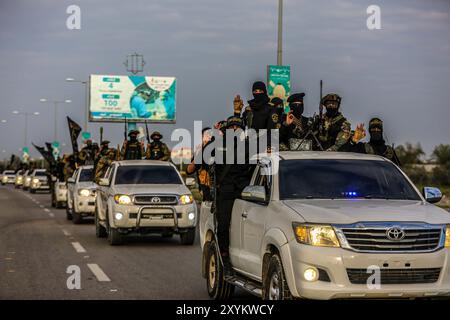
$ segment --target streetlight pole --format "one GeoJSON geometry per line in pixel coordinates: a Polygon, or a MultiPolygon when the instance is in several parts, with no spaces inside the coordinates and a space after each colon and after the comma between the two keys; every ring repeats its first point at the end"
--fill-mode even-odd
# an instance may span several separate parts
{"type": "Polygon", "coordinates": [[[277,58],[277,65],[280,66],[282,65],[282,47],[283,19],[283,0],[279,0],[278,3],[278,39],[277,58]]]}
{"type": "Polygon", "coordinates": [[[68,82],[80,83],[85,86],[85,112],[84,127],[84,131],[87,132],[88,132],[88,128],[89,110],[88,91],[88,86],[89,82],[88,80],[86,81],[78,80],[74,78],[70,77],[69,77],[65,79],[68,82]]]}
{"type": "Polygon", "coordinates": [[[31,112],[33,113],[27,112],[21,112],[16,110],[12,112],[12,113],[16,115],[23,115],[25,120],[24,135],[24,147],[27,147],[28,139],[28,117],[29,115],[33,115],[37,116],[41,113],[37,112],[31,112]]]}
{"type": "Polygon", "coordinates": [[[53,103],[54,105],[54,141],[57,141],[57,114],[58,104],[65,103],[71,103],[72,101],[68,99],[64,100],[49,100],[45,98],[43,98],[39,100],[41,101],[39,102],[46,103],[53,103]]]}

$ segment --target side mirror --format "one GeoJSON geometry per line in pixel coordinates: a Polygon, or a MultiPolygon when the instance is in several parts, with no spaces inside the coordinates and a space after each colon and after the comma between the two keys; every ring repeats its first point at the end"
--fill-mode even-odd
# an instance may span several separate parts
{"type": "Polygon", "coordinates": [[[68,178],[67,183],[73,183],[71,184],[75,183],[75,179],[73,178],[68,178]]]}
{"type": "Polygon", "coordinates": [[[435,203],[439,202],[442,198],[442,193],[438,188],[432,187],[424,187],[423,190],[423,195],[428,203],[435,203]]]}
{"type": "Polygon", "coordinates": [[[195,186],[195,178],[189,177],[187,177],[186,180],[186,182],[185,182],[188,187],[189,187],[195,186]]]}
{"type": "Polygon", "coordinates": [[[102,178],[100,179],[99,180],[98,185],[103,186],[109,186],[109,180],[106,178],[102,178]]]}
{"type": "Polygon", "coordinates": [[[247,201],[265,203],[267,202],[267,198],[266,191],[264,186],[249,186],[245,187],[241,194],[242,199],[247,201]]]}

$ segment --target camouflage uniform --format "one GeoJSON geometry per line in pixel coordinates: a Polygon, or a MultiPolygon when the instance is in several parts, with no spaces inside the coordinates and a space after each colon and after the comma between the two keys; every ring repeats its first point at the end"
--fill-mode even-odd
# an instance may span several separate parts
{"type": "Polygon", "coordinates": [[[360,142],[355,144],[350,141],[347,145],[342,148],[342,151],[354,152],[359,153],[370,154],[382,156],[390,160],[396,164],[400,165],[399,159],[396,155],[394,148],[386,144],[383,138],[383,123],[381,119],[377,118],[372,118],[369,123],[370,141],[364,143],[360,142]]]}
{"type": "Polygon", "coordinates": [[[322,126],[321,130],[318,130],[318,139],[322,146],[323,150],[330,151],[337,151],[348,142],[351,137],[351,123],[338,111],[340,106],[341,98],[337,94],[333,94],[328,94],[323,98],[321,102],[327,109],[327,111],[322,120],[322,126]],[[330,103],[338,106],[331,109],[330,103]]]}
{"type": "Polygon", "coordinates": [[[137,130],[133,130],[127,135],[131,138],[125,142],[121,151],[121,159],[124,160],[141,160],[143,156],[143,147],[141,143],[136,138],[139,133],[137,130]]]}
{"type": "Polygon", "coordinates": [[[115,159],[117,154],[115,149],[108,149],[108,150],[105,155],[101,157],[97,164],[95,171],[94,180],[95,183],[99,183],[99,180],[104,177],[105,174],[109,167],[115,159]]]}
{"type": "Polygon", "coordinates": [[[153,141],[148,145],[146,152],[146,159],[149,160],[159,160],[166,161],[170,160],[171,155],[168,146],[164,143],[159,140],[162,139],[162,135],[157,131],[154,131],[150,137],[153,141]]]}

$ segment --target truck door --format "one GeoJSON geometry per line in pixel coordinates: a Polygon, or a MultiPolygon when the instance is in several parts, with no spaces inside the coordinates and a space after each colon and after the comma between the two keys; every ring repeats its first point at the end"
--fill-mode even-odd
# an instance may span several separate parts
{"type": "MultiPolygon", "coordinates": [[[[262,276],[262,266],[261,245],[265,231],[265,226],[268,213],[269,212],[267,204],[247,201],[243,201],[245,204],[242,211],[241,218],[241,229],[242,233],[241,238],[242,242],[240,247],[242,248],[240,257],[243,268],[246,272],[259,278],[262,276]]],[[[253,181],[253,185],[264,186],[270,201],[271,187],[272,180],[271,176],[266,173],[270,173],[270,172],[270,164],[258,165],[258,171],[254,180],[253,181]]]]}

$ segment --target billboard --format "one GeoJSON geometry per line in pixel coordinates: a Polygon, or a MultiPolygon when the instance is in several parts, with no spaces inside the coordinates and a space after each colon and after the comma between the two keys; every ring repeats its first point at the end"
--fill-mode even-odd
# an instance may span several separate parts
{"type": "Polygon", "coordinates": [[[290,67],[290,66],[269,65],[267,68],[268,95],[272,98],[274,97],[278,97],[286,101],[287,97],[291,94],[290,67]]]}
{"type": "Polygon", "coordinates": [[[124,121],[125,118],[131,122],[167,122],[174,123],[176,119],[176,78],[172,77],[159,77],[100,75],[90,75],[90,96],[89,101],[90,121],[124,121]]]}

